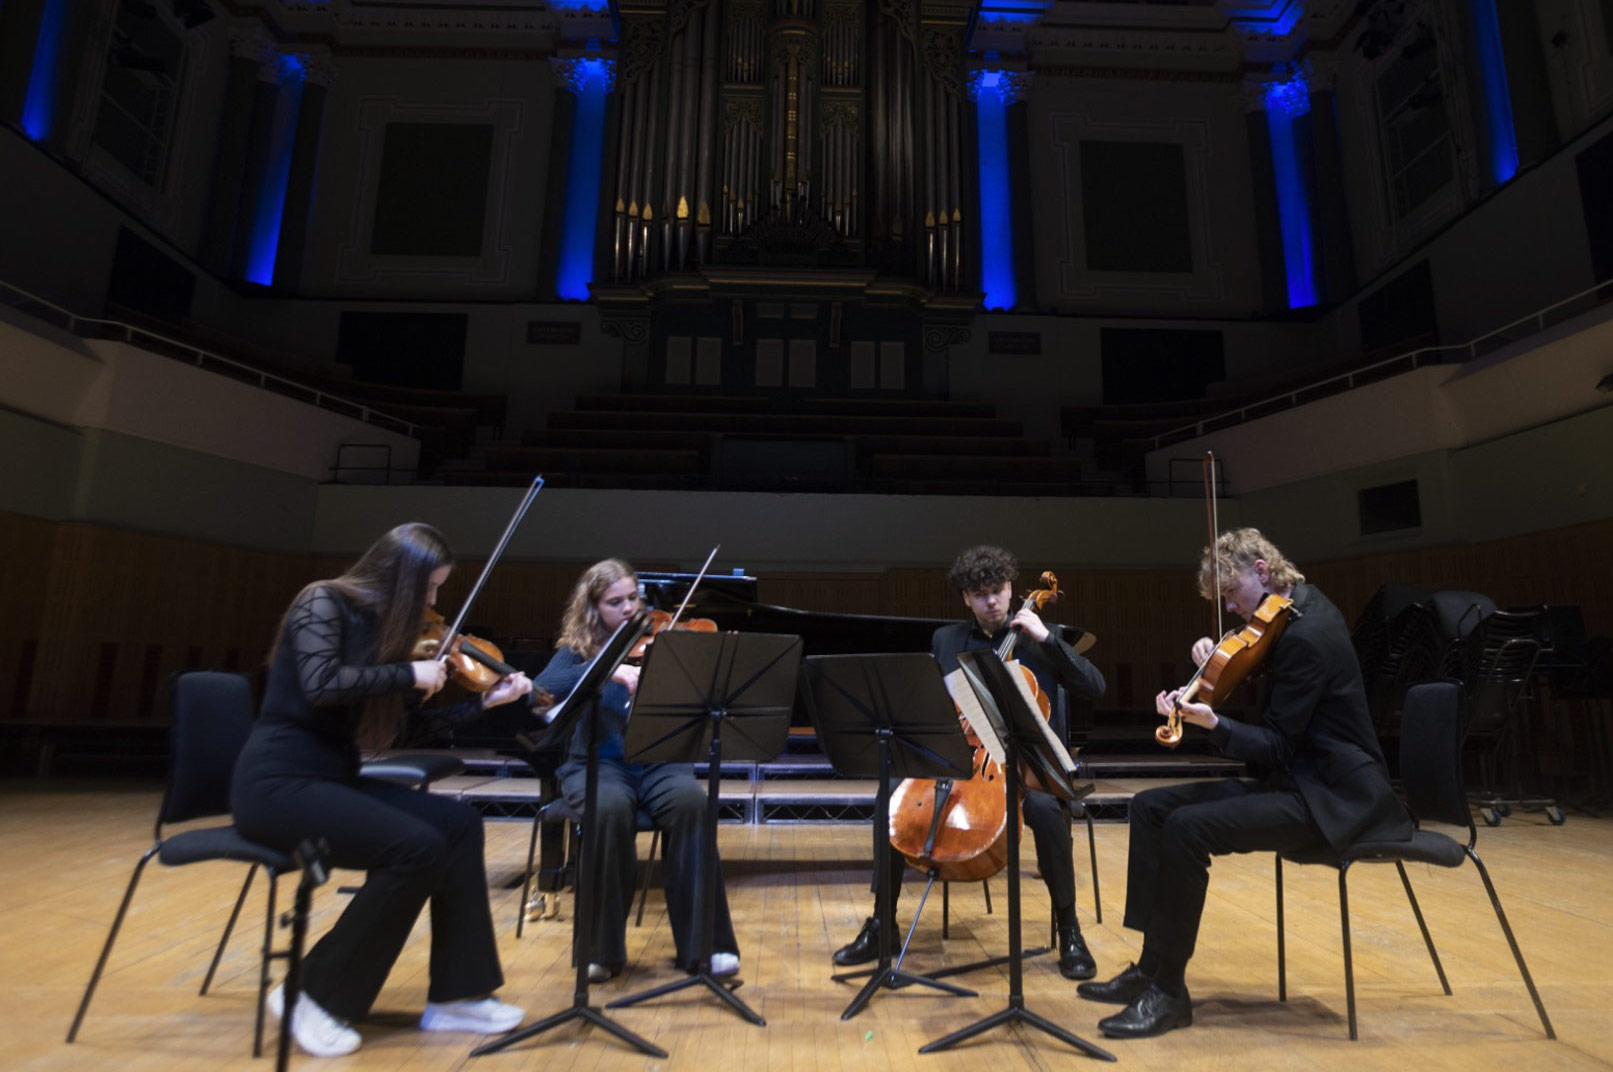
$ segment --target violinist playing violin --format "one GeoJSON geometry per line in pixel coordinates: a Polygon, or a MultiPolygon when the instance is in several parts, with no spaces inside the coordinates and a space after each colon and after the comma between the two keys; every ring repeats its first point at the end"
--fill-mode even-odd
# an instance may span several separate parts
{"type": "MultiPolygon", "coordinates": [[[[666,839],[665,893],[678,966],[696,971],[705,916],[699,895],[704,867],[707,793],[688,763],[628,763],[624,757],[624,731],[641,668],[624,661],[600,692],[597,815],[587,819],[597,824],[598,850],[590,856],[578,891],[596,904],[588,978],[602,983],[619,974],[626,961],[626,924],[635,885],[637,812],[646,811],[666,839]]],[[[638,579],[631,566],[618,559],[605,559],[588,568],[576,582],[563,617],[557,651],[535,681],[535,694],[564,698],[575,688],[589,663],[621,624],[640,610],[638,579]]],[[[719,867],[711,975],[726,976],[738,973],[739,956],[719,867]]],[[[565,798],[581,812],[586,792],[587,719],[574,731],[568,760],[558,771],[565,798]]]]}
{"type": "MultiPolygon", "coordinates": [[[[423,701],[443,686],[447,670],[441,661],[413,656],[423,616],[453,567],[453,555],[440,532],[428,525],[410,522],[383,534],[344,574],[305,586],[284,615],[272,650],[261,711],[236,764],[231,787],[234,821],[245,838],[290,853],[305,839],[325,838],[331,866],[366,871],[366,880],[334,924],[303,958],[303,989],[292,1013],[291,1032],[301,1048],[313,1056],[340,1056],[358,1049],[362,1038],[352,1024],[365,1020],[423,907],[430,902],[431,942],[427,1003],[419,1024],[422,1030],[498,1033],[516,1028],[524,1012],[490,996],[503,983],[488,901],[481,816],[469,806],[442,796],[359,776],[359,749],[391,746],[423,701]]],[[[473,702],[431,714],[454,721],[524,696],[532,684],[519,672],[502,678],[473,702]]],[[[283,987],[268,996],[272,1012],[283,1014],[283,987]]]]}
{"type": "MultiPolygon", "coordinates": [[[[1034,674],[1041,692],[1051,698],[1062,685],[1071,696],[1089,699],[1101,696],[1105,689],[1104,676],[1028,606],[1012,614],[1017,564],[1014,554],[998,546],[977,546],[959,553],[947,577],[961,595],[969,616],[935,631],[930,650],[944,676],[958,669],[958,655],[966,650],[999,649],[1012,630],[1021,636],[1013,656],[1034,674]]],[[[1056,915],[1060,972],[1068,979],[1092,979],[1097,966],[1084,941],[1075,912],[1075,879],[1069,818],[1053,795],[1030,789],[1022,801],[1022,818],[1033,834],[1039,869],[1046,883],[1056,915]]],[[[880,919],[870,915],[856,938],[833,954],[834,963],[845,966],[867,963],[878,957],[880,919]]],[[[899,894],[905,859],[895,851],[890,853],[892,906],[899,894]]],[[[875,829],[875,837],[886,837],[886,831],[875,829]]]]}
{"type": "MultiPolygon", "coordinates": [[[[1292,599],[1288,620],[1266,657],[1268,703],[1257,722],[1242,723],[1220,716],[1207,704],[1183,699],[1181,688],[1158,694],[1156,710],[1167,718],[1178,705],[1182,721],[1204,730],[1220,753],[1245,763],[1257,777],[1206,781],[1142,791],[1131,801],[1128,879],[1124,925],[1144,935],[1139,960],[1108,981],[1080,984],[1078,992],[1083,998],[1126,1006],[1098,1023],[1109,1037],[1145,1037],[1192,1024],[1192,1006],[1185,980],[1205,901],[1211,857],[1230,853],[1294,851],[1326,847],[1338,850],[1359,839],[1386,841],[1410,839],[1412,824],[1392,789],[1386,764],[1371,723],[1359,668],[1346,623],[1337,608],[1258,530],[1246,528],[1222,534],[1203,553],[1197,586],[1206,599],[1222,598],[1227,610],[1250,622],[1268,595],[1292,599]]],[[[1202,664],[1218,647],[1206,636],[1192,645],[1193,658],[1202,664]]]]}

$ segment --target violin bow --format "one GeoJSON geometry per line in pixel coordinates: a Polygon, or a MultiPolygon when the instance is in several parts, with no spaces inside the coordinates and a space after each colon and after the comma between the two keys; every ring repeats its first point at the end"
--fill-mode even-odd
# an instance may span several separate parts
{"type": "Polygon", "coordinates": [[[674,627],[689,603],[698,585],[705,575],[720,548],[720,544],[713,547],[703,565],[692,582],[678,608],[666,628],[669,630],[674,627]]]}
{"type": "Polygon", "coordinates": [[[1219,557],[1217,544],[1219,528],[1218,523],[1218,501],[1216,493],[1215,458],[1213,450],[1206,450],[1203,460],[1203,466],[1206,501],[1206,511],[1213,590],[1211,601],[1215,612],[1215,635],[1218,639],[1224,635],[1221,585],[1219,570],[1219,557]]]}
{"type": "Polygon", "coordinates": [[[533,480],[509,521],[478,577],[446,632],[435,657],[440,662],[445,662],[469,612],[492,570],[500,558],[544,483],[543,476],[537,475],[533,480]]]}

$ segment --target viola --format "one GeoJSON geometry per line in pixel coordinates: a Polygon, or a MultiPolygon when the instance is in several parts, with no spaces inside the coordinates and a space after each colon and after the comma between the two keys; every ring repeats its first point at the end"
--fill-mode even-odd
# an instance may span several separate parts
{"type": "Polygon", "coordinates": [[[1276,594],[1268,594],[1243,628],[1226,634],[1180,694],[1165,724],[1155,730],[1156,741],[1167,747],[1175,747],[1182,739],[1181,703],[1195,699],[1213,708],[1235,689],[1269,654],[1292,615],[1292,599],[1276,594]]]}
{"type": "MultiPolygon", "coordinates": [[[[904,779],[893,791],[890,807],[890,843],[913,867],[949,881],[983,880],[1001,871],[1007,861],[1008,806],[1001,767],[965,722],[966,737],[974,748],[971,777],[964,779],[904,779]]],[[[1030,669],[1009,660],[1020,634],[1013,630],[998,649],[998,655],[1027,678],[1044,719],[1050,714],[1049,700],[1037,687],[1030,669]]],[[[1043,572],[1039,581],[1044,587],[1027,593],[1022,607],[1040,611],[1045,604],[1059,598],[1057,578],[1050,572],[1043,572]]],[[[1014,822],[1021,822],[1020,808],[1015,803],[1014,822]]]]}
{"type": "Polygon", "coordinates": [[[442,656],[450,678],[471,692],[486,692],[506,676],[516,674],[517,670],[503,662],[503,652],[492,642],[464,633],[456,634],[444,656],[441,645],[448,632],[446,620],[434,608],[427,606],[422,619],[421,631],[412,654],[413,659],[435,659],[442,656]]]}

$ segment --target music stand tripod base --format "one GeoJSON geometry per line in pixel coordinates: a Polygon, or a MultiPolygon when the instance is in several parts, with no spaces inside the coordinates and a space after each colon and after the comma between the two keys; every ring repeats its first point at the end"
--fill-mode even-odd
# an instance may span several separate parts
{"type": "MultiPolygon", "coordinates": [[[[1030,710],[1000,660],[991,652],[963,652],[958,660],[1004,748],[1005,794],[1011,808],[1018,802],[1020,790],[1020,756],[1022,749],[1029,752],[1043,747],[1038,713],[1030,710]]],[[[1008,1007],[919,1048],[921,1054],[938,1052],[1005,1024],[1022,1023],[1047,1033],[1089,1056],[1113,1062],[1116,1056],[1025,1008],[1023,986],[1019,869],[1021,841],[1018,823],[1008,823],[1009,982],[1010,987],[1008,1007]]],[[[1044,771],[1053,768],[1046,755],[1032,757],[1044,771]]],[[[1073,795],[1066,777],[1062,795],[1073,795]]]]}
{"type": "Polygon", "coordinates": [[[629,762],[691,762],[704,757],[708,766],[701,904],[705,915],[695,974],[612,1002],[607,1008],[624,1008],[694,986],[703,986],[748,1022],[765,1027],[766,1020],[732,992],[736,985],[711,975],[719,875],[718,840],[721,771],[726,732],[731,736],[729,760],[754,761],[771,760],[783,750],[788,734],[803,643],[799,636],[755,633],[665,633],[658,636],[645,661],[624,736],[624,755],[629,762]]]}
{"type": "MultiPolygon", "coordinates": [[[[598,692],[647,627],[647,617],[642,614],[620,626],[599,652],[569,696],[557,708],[546,736],[554,743],[567,738],[571,729],[581,717],[589,719],[581,856],[577,873],[581,883],[597,850],[598,824],[587,821],[595,812],[598,796],[598,692]]],[[[576,976],[571,1007],[488,1042],[470,1052],[473,1058],[500,1051],[563,1024],[579,1020],[601,1028],[646,1055],[666,1060],[669,1053],[620,1025],[589,1004],[588,961],[591,950],[592,900],[586,896],[577,896],[573,920],[573,944],[576,962],[576,976]]]]}

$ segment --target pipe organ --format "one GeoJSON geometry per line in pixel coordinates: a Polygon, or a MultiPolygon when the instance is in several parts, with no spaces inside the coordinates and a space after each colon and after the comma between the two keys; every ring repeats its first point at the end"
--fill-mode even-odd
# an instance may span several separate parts
{"type": "Polygon", "coordinates": [[[972,209],[975,130],[963,75],[969,4],[937,8],[910,0],[672,0],[620,5],[615,135],[604,165],[615,194],[601,274],[617,285],[718,264],[871,268],[916,280],[938,292],[977,288],[972,209]]]}

